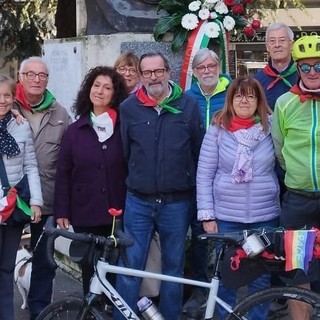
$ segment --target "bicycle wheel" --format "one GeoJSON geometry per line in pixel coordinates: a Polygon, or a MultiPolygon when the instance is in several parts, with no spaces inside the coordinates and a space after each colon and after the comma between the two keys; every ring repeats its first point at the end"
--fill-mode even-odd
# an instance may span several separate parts
{"type": "Polygon", "coordinates": [[[283,306],[282,311],[282,315],[280,310],[278,315],[274,315],[275,317],[265,319],[284,319],[288,320],[292,319],[289,313],[288,308],[285,308],[287,302],[291,300],[299,301],[309,306],[308,310],[309,310],[307,318],[302,320],[320,320],[320,295],[314,292],[302,288],[294,287],[277,287],[275,288],[271,288],[260,291],[248,296],[239,303],[234,309],[234,313],[227,316],[226,320],[232,320],[239,319],[243,320],[252,319],[249,314],[252,309],[256,307],[261,307],[261,306],[270,304],[272,302],[279,303],[280,306],[283,306]]]}
{"type": "MultiPolygon", "coordinates": [[[[75,297],[70,298],[52,303],[45,308],[39,315],[35,320],[76,320],[79,311],[82,303],[82,299],[75,297]]],[[[86,317],[86,320],[103,320],[108,319],[105,312],[96,308],[95,306],[91,306],[89,311],[86,317]]]]}

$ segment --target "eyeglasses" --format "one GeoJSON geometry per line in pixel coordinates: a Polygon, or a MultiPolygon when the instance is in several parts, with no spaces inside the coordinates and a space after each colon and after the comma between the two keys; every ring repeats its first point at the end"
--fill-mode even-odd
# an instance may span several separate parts
{"type": "Polygon", "coordinates": [[[279,46],[283,46],[287,44],[289,41],[288,39],[284,38],[278,38],[280,39],[274,38],[270,38],[272,39],[267,40],[267,43],[272,46],[276,46],[278,44],[279,46]]]}
{"type": "Polygon", "coordinates": [[[117,72],[123,75],[127,72],[130,74],[128,75],[136,75],[137,73],[137,69],[133,68],[121,67],[117,67],[117,72]]]}
{"type": "Polygon", "coordinates": [[[255,95],[249,95],[235,94],[234,96],[234,100],[239,102],[243,100],[244,97],[248,102],[252,102],[255,101],[256,97],[255,95]]]}
{"type": "Polygon", "coordinates": [[[206,66],[202,65],[200,66],[196,66],[195,68],[196,70],[202,73],[206,71],[208,68],[208,71],[213,72],[216,68],[219,65],[217,64],[210,64],[206,66]]]}
{"type": "Polygon", "coordinates": [[[310,69],[313,68],[315,72],[319,73],[320,71],[320,62],[318,62],[313,65],[309,65],[311,64],[304,63],[300,65],[298,63],[298,66],[301,71],[302,72],[307,74],[308,73],[312,70],[310,69]]]}
{"type": "Polygon", "coordinates": [[[140,71],[140,72],[142,76],[142,77],[147,79],[152,77],[152,73],[153,74],[157,77],[159,77],[163,76],[165,71],[167,70],[165,69],[158,69],[154,70],[148,70],[140,71]]]}
{"type": "Polygon", "coordinates": [[[38,75],[39,79],[39,80],[43,81],[47,80],[49,75],[45,73],[41,72],[40,73],[36,73],[32,71],[28,71],[30,72],[21,73],[24,75],[25,75],[28,80],[34,80],[38,75]]]}

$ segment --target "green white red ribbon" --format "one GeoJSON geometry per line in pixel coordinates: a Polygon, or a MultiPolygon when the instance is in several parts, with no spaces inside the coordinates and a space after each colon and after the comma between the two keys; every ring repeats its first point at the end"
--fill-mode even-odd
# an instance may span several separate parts
{"type": "Polygon", "coordinates": [[[191,68],[193,58],[195,54],[199,49],[207,47],[210,39],[205,33],[206,28],[207,20],[203,20],[205,21],[200,21],[199,26],[193,30],[188,40],[185,52],[181,74],[180,81],[180,86],[183,90],[187,90],[190,88],[192,81],[192,66],[191,68]]]}
{"type": "MultiPolygon", "coordinates": [[[[201,20],[197,28],[192,31],[188,39],[184,57],[182,69],[180,79],[180,87],[184,90],[188,90],[191,86],[193,80],[192,65],[192,61],[194,56],[199,49],[208,47],[209,42],[211,38],[205,34],[207,24],[211,20],[201,20]]],[[[217,19],[212,21],[219,25],[220,31],[218,41],[221,46],[221,58],[222,72],[226,73],[228,69],[228,40],[227,35],[222,23],[217,19]]]]}

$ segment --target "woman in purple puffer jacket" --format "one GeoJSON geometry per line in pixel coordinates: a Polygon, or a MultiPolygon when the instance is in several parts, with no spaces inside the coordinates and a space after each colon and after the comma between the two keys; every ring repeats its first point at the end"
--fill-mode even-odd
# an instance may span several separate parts
{"type": "MultiPolygon", "coordinates": [[[[271,128],[271,111],[267,104],[264,92],[259,82],[250,77],[241,77],[234,80],[228,89],[224,108],[215,115],[202,143],[197,174],[197,196],[198,218],[202,222],[205,232],[234,232],[246,229],[255,229],[267,226],[274,227],[278,226],[278,218],[280,210],[279,195],[279,184],[274,170],[275,160],[274,150],[270,132],[271,128]]],[[[269,286],[269,276],[264,275],[249,285],[249,292],[253,292],[269,286]]],[[[236,303],[236,291],[232,289],[226,289],[222,287],[218,290],[221,298],[232,305],[236,303]]],[[[266,319],[268,307],[258,307],[252,312],[251,319],[259,320],[266,319]]],[[[223,320],[222,310],[220,314],[223,320]]]]}

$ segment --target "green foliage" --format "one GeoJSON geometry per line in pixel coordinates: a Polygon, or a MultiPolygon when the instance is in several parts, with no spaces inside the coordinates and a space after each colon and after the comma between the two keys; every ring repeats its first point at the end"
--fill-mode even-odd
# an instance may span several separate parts
{"type": "Polygon", "coordinates": [[[53,38],[55,35],[55,30],[54,21],[56,10],[57,0],[34,0],[28,1],[0,0],[0,47],[3,49],[8,50],[9,54],[5,58],[4,64],[15,59],[19,61],[33,55],[41,55],[41,47],[45,39],[53,38]]]}
{"type": "MultiPolygon", "coordinates": [[[[234,19],[235,23],[235,28],[230,32],[242,32],[244,27],[250,25],[250,20],[255,19],[262,19],[267,17],[270,12],[274,12],[280,8],[288,9],[288,8],[293,7],[304,10],[304,6],[300,0],[242,0],[226,1],[224,2],[228,4],[229,13],[225,14],[217,14],[217,19],[222,22],[224,17],[228,15],[234,19]],[[239,14],[233,12],[231,7],[235,5],[242,5],[244,9],[244,12],[239,14]]],[[[191,2],[195,2],[195,0],[159,0],[158,13],[161,14],[154,28],[154,37],[156,41],[161,41],[165,33],[169,32],[173,34],[173,39],[171,45],[171,47],[174,52],[179,51],[187,40],[192,31],[182,27],[181,20],[184,15],[191,12],[188,7],[191,2]]],[[[210,4],[205,6],[211,10],[213,6],[210,0],[210,4]]],[[[206,0],[199,0],[199,4],[204,4],[206,0]]]]}

